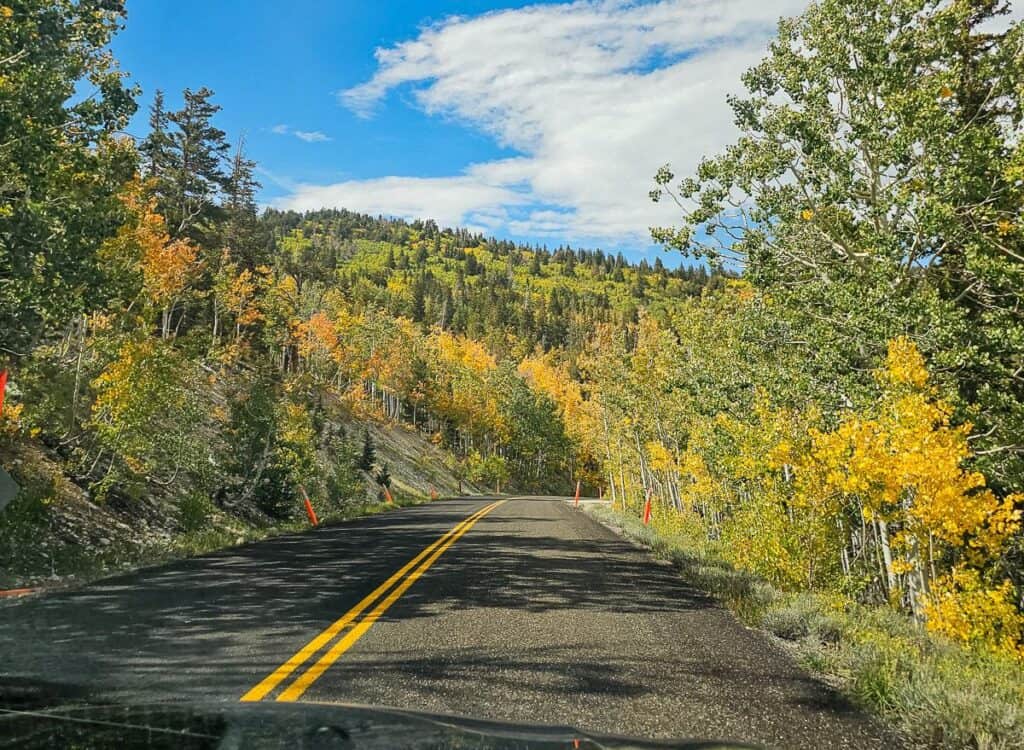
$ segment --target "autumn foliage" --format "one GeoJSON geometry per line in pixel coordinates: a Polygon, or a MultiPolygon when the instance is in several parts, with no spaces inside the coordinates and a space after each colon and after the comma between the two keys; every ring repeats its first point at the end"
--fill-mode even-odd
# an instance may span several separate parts
{"type": "MultiPolygon", "coordinates": [[[[974,647],[1007,655],[1020,655],[1023,618],[1014,601],[1014,586],[1002,563],[1021,531],[1021,494],[996,495],[980,472],[971,468],[970,425],[951,422],[952,409],[932,382],[920,350],[905,336],[890,340],[886,358],[875,371],[873,396],[825,415],[814,403],[799,408],[775,406],[769,390],[748,391],[749,408],[710,409],[688,395],[701,386],[702,374],[684,366],[692,352],[707,347],[736,369],[745,367],[734,342],[706,332],[695,341],[676,338],[672,330],[689,330],[702,311],[692,307],[667,328],[649,318],[638,324],[632,352],[601,347],[592,354],[590,394],[599,408],[592,429],[594,455],[601,456],[605,480],[617,502],[637,514],[647,487],[658,498],[654,524],[674,534],[683,529],[736,564],[786,589],[844,592],[900,607],[932,631],[974,647]]],[[[739,310],[754,310],[745,290],[736,289],[739,310]]]]}

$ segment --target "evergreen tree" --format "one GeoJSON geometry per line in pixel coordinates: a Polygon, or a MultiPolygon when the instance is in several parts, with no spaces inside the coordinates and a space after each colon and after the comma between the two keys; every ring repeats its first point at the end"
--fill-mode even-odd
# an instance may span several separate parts
{"type": "Polygon", "coordinates": [[[425,319],[425,288],[426,284],[424,279],[421,275],[412,286],[412,291],[411,316],[414,321],[421,322],[425,319]]]}
{"type": "Polygon", "coordinates": [[[177,127],[169,135],[170,145],[168,163],[161,178],[162,208],[172,237],[187,237],[202,242],[212,229],[212,224],[222,216],[216,200],[229,184],[221,164],[229,149],[224,132],[214,126],[211,120],[221,108],[210,101],[214,92],[204,87],[196,91],[185,88],[183,108],[168,115],[169,122],[177,127]]]}
{"type": "Polygon", "coordinates": [[[542,275],[542,269],[540,257],[537,252],[533,252],[531,255],[530,275],[538,277],[542,275]]]}
{"type": "Polygon", "coordinates": [[[143,157],[143,174],[146,178],[155,180],[159,183],[171,162],[171,139],[168,131],[170,122],[165,106],[164,95],[161,89],[156,89],[150,111],[149,122],[150,132],[140,145],[138,150],[143,157]]]}
{"type": "Polygon", "coordinates": [[[642,274],[639,268],[635,270],[633,283],[631,287],[631,293],[632,297],[639,300],[645,297],[647,286],[644,274],[642,274]]]}
{"type": "Polygon", "coordinates": [[[232,257],[240,261],[243,267],[252,269],[264,261],[262,254],[265,243],[262,239],[262,232],[258,223],[256,194],[261,186],[254,176],[255,162],[245,157],[244,140],[240,140],[235,153],[225,192],[224,211],[224,228],[223,237],[225,245],[231,250],[232,257]]]}
{"type": "Polygon", "coordinates": [[[563,274],[568,277],[573,277],[575,273],[576,257],[571,251],[566,253],[564,257],[563,274]]]}
{"type": "Polygon", "coordinates": [[[362,470],[367,471],[372,470],[376,456],[374,443],[368,430],[364,429],[362,447],[357,466],[362,470]]]}

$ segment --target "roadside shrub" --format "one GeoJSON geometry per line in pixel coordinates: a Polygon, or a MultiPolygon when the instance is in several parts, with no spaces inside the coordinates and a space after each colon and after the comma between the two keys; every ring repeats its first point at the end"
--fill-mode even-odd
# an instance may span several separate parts
{"type": "Polygon", "coordinates": [[[199,394],[203,391],[197,366],[166,342],[148,338],[128,342],[121,347],[116,359],[91,382],[96,394],[89,425],[102,450],[112,455],[103,476],[93,484],[98,498],[102,498],[116,485],[131,494],[153,479],[167,484],[182,474],[199,476],[205,469],[208,441],[196,439],[209,411],[199,394]]]}
{"type": "Polygon", "coordinates": [[[197,491],[189,494],[180,502],[178,519],[181,529],[185,532],[192,532],[201,530],[206,526],[214,508],[212,503],[208,496],[197,491]]]}
{"type": "Polygon", "coordinates": [[[978,572],[970,568],[956,568],[950,574],[939,579],[934,585],[925,602],[926,625],[928,630],[970,647],[998,655],[1024,659],[1024,615],[1019,611],[1015,602],[1012,582],[1006,578],[999,586],[986,586],[978,572]]]}
{"type": "Polygon", "coordinates": [[[332,435],[327,441],[324,449],[321,454],[320,462],[325,468],[326,479],[325,484],[328,503],[335,507],[342,507],[365,497],[364,485],[365,481],[357,465],[359,456],[356,450],[342,435],[332,435]]]}
{"type": "Polygon", "coordinates": [[[252,496],[257,507],[266,514],[275,519],[286,519],[296,514],[299,505],[297,488],[290,482],[290,477],[286,469],[282,465],[271,462],[263,470],[258,483],[253,491],[252,496]]]}
{"type": "Polygon", "coordinates": [[[793,596],[767,611],[763,619],[763,624],[766,629],[783,639],[795,641],[807,638],[813,638],[822,643],[835,643],[840,639],[842,628],[841,621],[834,615],[827,611],[827,605],[821,596],[805,593],[793,596]]]}

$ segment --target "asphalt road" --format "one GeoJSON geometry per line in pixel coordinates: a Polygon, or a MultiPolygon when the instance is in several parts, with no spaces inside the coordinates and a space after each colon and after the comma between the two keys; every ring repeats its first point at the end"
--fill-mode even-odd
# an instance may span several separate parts
{"type": "Polygon", "coordinates": [[[730,740],[780,748],[891,748],[893,739],[826,686],[808,676],[768,638],[739,624],[729,613],[645,553],[559,500],[536,498],[446,500],[270,540],[109,579],[77,590],[0,601],[0,682],[36,681],[65,686],[88,698],[122,701],[292,700],[385,706],[514,722],[567,724],[589,731],[650,737],[730,740]]]}

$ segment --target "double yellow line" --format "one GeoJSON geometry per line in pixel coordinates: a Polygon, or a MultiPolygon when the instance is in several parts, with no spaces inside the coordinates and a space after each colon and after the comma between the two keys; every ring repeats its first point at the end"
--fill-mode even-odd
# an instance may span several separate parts
{"type": "Polygon", "coordinates": [[[348,632],[314,663],[303,672],[277,696],[276,700],[286,702],[297,700],[330,666],[359,640],[388,608],[453,544],[484,516],[502,504],[504,500],[490,504],[473,514],[428,546],[340,618],[331,624],[273,672],[247,692],[240,700],[244,702],[260,701],[272,692],[295,671],[347,628],[348,632]],[[356,623],[360,615],[372,606],[372,610],[356,623]]]}

